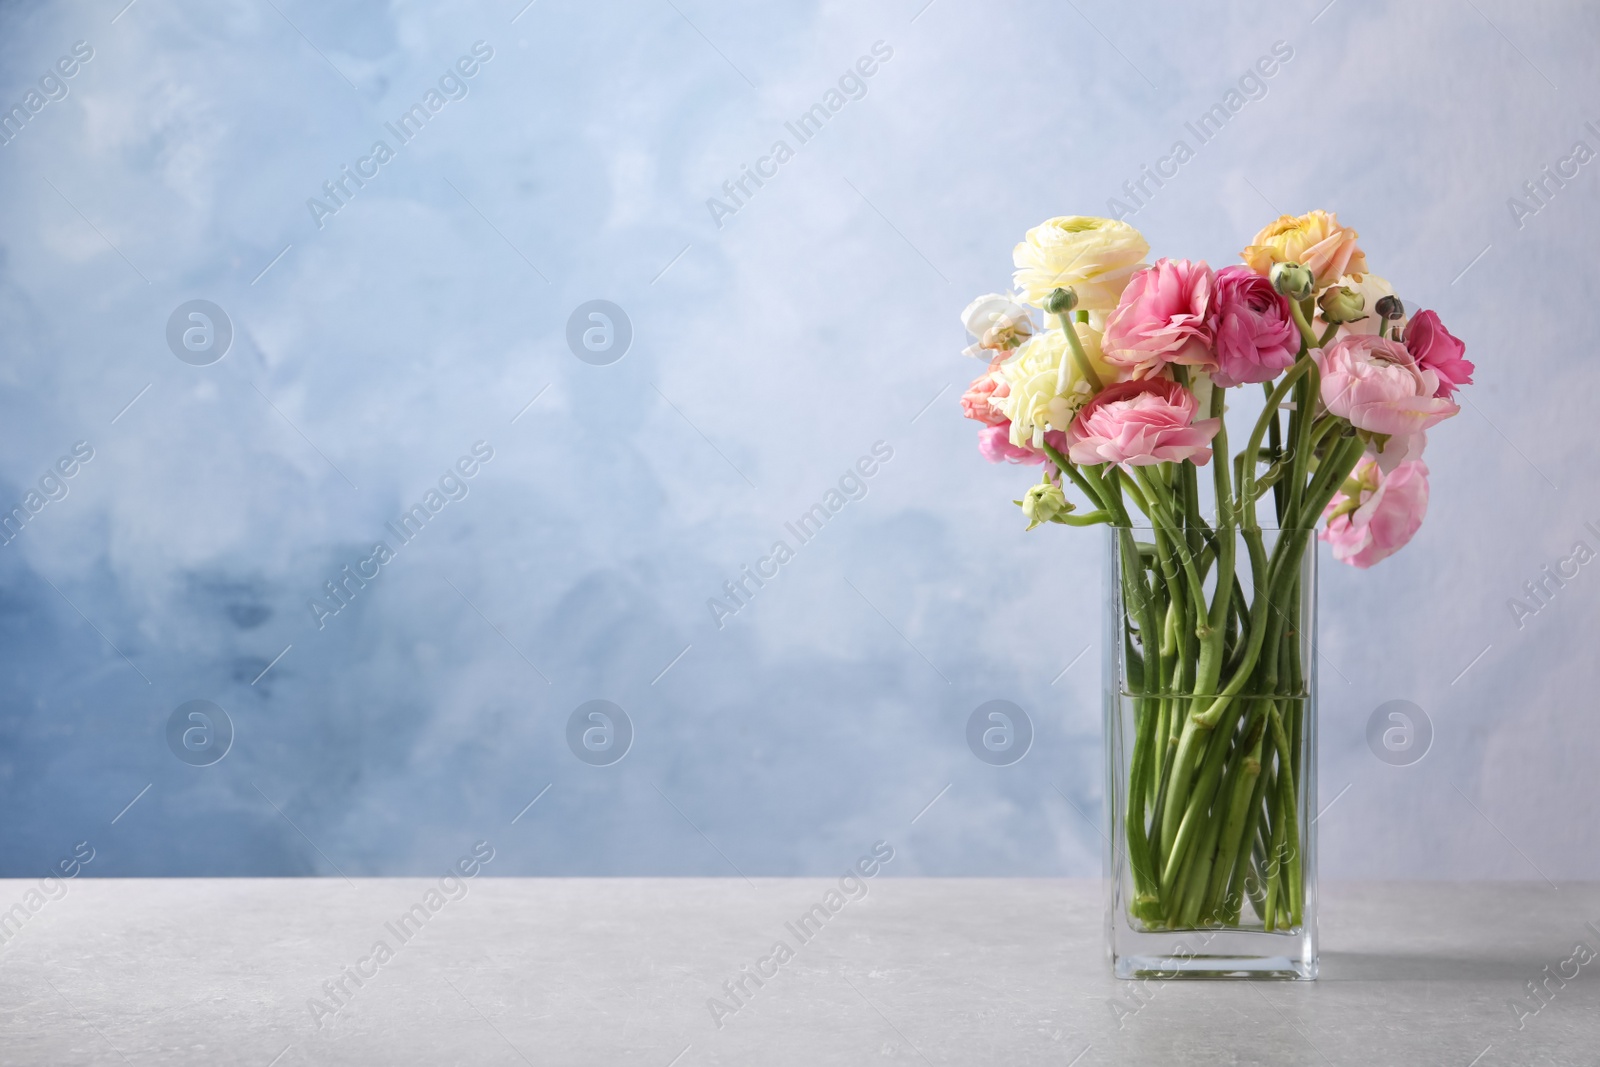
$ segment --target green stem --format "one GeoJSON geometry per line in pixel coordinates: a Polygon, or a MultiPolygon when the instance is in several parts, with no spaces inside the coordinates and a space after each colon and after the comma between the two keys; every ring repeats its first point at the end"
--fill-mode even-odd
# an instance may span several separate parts
{"type": "Polygon", "coordinates": [[[1301,302],[1291,299],[1288,302],[1290,306],[1292,315],[1300,332],[1305,349],[1319,347],[1319,340],[1308,320],[1308,314],[1301,302]]]}
{"type": "Polygon", "coordinates": [[[1226,907],[1225,923],[1236,926],[1242,913],[1243,899],[1248,891],[1247,885],[1253,848],[1259,828],[1264,798],[1272,776],[1263,770],[1257,774],[1248,804],[1245,823],[1240,836],[1240,845],[1234,867],[1224,899],[1226,907]]]}
{"type": "MultiPolygon", "coordinates": [[[[1278,901],[1283,880],[1280,876],[1283,860],[1282,856],[1285,821],[1281,806],[1278,816],[1272,820],[1271,834],[1265,859],[1266,894],[1263,915],[1265,931],[1271,932],[1277,928],[1278,901]]],[[[1281,765],[1280,772],[1276,777],[1279,788],[1279,798],[1281,803],[1282,785],[1288,777],[1281,765]]]]}
{"type": "Polygon", "coordinates": [[[1265,635],[1264,623],[1268,606],[1271,600],[1267,558],[1261,542],[1260,529],[1247,528],[1242,532],[1251,556],[1252,567],[1253,597],[1250,612],[1250,632],[1243,661],[1228,683],[1198,718],[1208,725],[1215,725],[1236,695],[1242,691],[1259,655],[1265,635]]]}
{"type": "Polygon", "coordinates": [[[1104,510],[1108,503],[1099,491],[1081,474],[1076,465],[1047,443],[1043,443],[1042,448],[1049,458],[1061,472],[1073,480],[1083,494],[1094,504],[1104,510]]]}
{"type": "Polygon", "coordinates": [[[1208,822],[1188,865],[1189,869],[1185,879],[1178,917],[1179,924],[1187,929],[1197,925],[1210,881],[1211,866],[1221,827],[1221,819],[1211,818],[1208,822]]]}
{"type": "Polygon", "coordinates": [[[1257,701],[1245,730],[1244,738],[1236,748],[1235,766],[1230,771],[1221,796],[1228,798],[1226,822],[1223,828],[1205,902],[1206,913],[1225,912],[1229,909],[1224,895],[1234,871],[1236,859],[1244,837],[1250,802],[1261,773],[1261,757],[1267,718],[1257,701]]]}
{"type": "MultiPolygon", "coordinates": [[[[1242,711],[1240,703],[1224,706],[1225,717],[1207,732],[1206,748],[1200,757],[1201,761],[1175,834],[1164,862],[1163,891],[1167,889],[1166,876],[1174,868],[1184,863],[1191,848],[1208,833],[1215,839],[1214,827],[1208,825],[1207,814],[1213,802],[1233,740],[1233,735],[1242,711]]],[[[1191,713],[1191,721],[1198,722],[1200,717],[1191,713]]],[[[1169,817],[1173,810],[1170,806],[1165,814],[1169,817]]]]}
{"type": "Polygon", "coordinates": [[[1289,498],[1285,513],[1290,521],[1297,518],[1306,480],[1314,454],[1311,435],[1315,413],[1313,408],[1320,398],[1320,371],[1313,362],[1295,389],[1295,408],[1291,418],[1292,461],[1289,498]]]}
{"type": "Polygon", "coordinates": [[[1266,398],[1264,408],[1254,427],[1242,456],[1245,460],[1240,481],[1238,511],[1241,516],[1254,515],[1253,484],[1255,480],[1256,458],[1270,419],[1275,424],[1277,413],[1286,395],[1315,365],[1307,356],[1302,356],[1266,398]]]}
{"type": "MultiPolygon", "coordinates": [[[[1296,784],[1293,774],[1279,774],[1280,797],[1279,802],[1280,814],[1279,825],[1284,839],[1280,845],[1287,851],[1280,854],[1279,869],[1286,892],[1285,908],[1288,913],[1288,925],[1290,929],[1299,922],[1302,893],[1300,888],[1301,864],[1297,813],[1296,784]]],[[[1272,735],[1281,768],[1288,768],[1290,764],[1288,741],[1283,726],[1274,708],[1271,718],[1272,735]]]]}
{"type": "Polygon", "coordinates": [[[1162,857],[1161,869],[1164,889],[1169,888],[1174,878],[1173,861],[1183,859],[1177,847],[1180,830],[1193,786],[1193,771],[1197,756],[1196,749],[1210,733],[1210,727],[1202,724],[1193,713],[1194,698],[1182,698],[1174,714],[1181,708],[1183,724],[1167,779],[1167,793],[1161,815],[1160,842],[1162,857]]]}
{"type": "Polygon", "coordinates": [[[1147,475],[1141,467],[1133,477],[1121,472],[1130,492],[1138,492],[1133,483],[1134,476],[1149,494],[1141,498],[1147,501],[1148,513],[1159,534],[1163,534],[1178,550],[1178,561],[1187,580],[1189,592],[1197,613],[1203,615],[1206,610],[1202,577],[1196,570],[1193,557],[1187,550],[1187,541],[1182,536],[1174,516],[1169,492],[1158,479],[1147,475]]]}
{"type": "Polygon", "coordinates": [[[1210,416],[1218,419],[1218,430],[1212,444],[1215,459],[1212,465],[1217,510],[1216,523],[1216,582],[1212,605],[1207,616],[1206,634],[1202,637],[1195,686],[1196,695],[1214,694],[1221,673],[1223,645],[1228,602],[1232,594],[1232,583],[1237,545],[1232,533],[1236,517],[1233,512],[1229,470],[1229,454],[1225,417],[1225,389],[1214,386],[1211,396],[1210,416]]]}
{"type": "Polygon", "coordinates": [[[1149,774],[1153,759],[1154,736],[1151,722],[1151,701],[1144,697],[1135,697],[1134,750],[1129,770],[1128,807],[1125,817],[1128,859],[1133,874],[1135,914],[1144,915],[1157,900],[1154,890],[1155,882],[1145,860],[1149,851],[1145,828],[1144,805],[1147,791],[1144,780],[1149,774]]]}
{"type": "Polygon", "coordinates": [[[1075,324],[1063,317],[1062,327],[1071,350],[1074,362],[1079,372],[1090,385],[1093,391],[1097,393],[1101,391],[1103,386],[1087,355],[1077,334],[1075,324]]]}

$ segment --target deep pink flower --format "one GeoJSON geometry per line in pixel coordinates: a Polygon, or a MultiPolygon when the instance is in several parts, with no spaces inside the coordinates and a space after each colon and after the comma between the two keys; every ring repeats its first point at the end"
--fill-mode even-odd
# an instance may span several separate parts
{"type": "Polygon", "coordinates": [[[1001,381],[992,373],[995,365],[991,364],[991,369],[973,381],[961,398],[961,406],[965,417],[993,426],[1008,421],[1003,413],[993,406],[992,399],[1006,397],[1009,393],[1009,385],[1001,381]]]}
{"type": "Polygon", "coordinates": [[[1007,462],[1032,465],[1041,463],[1045,459],[1043,453],[1030,448],[1013,445],[1010,440],[1011,422],[1003,419],[998,424],[985,426],[979,433],[979,452],[992,463],[1007,462]]]}
{"type": "Polygon", "coordinates": [[[1193,394],[1174,381],[1162,377],[1112,384],[1094,397],[1076,417],[1067,436],[1069,457],[1074,463],[1093,464],[1108,462],[1136,466],[1189,459],[1203,466],[1212,454],[1208,444],[1218,431],[1219,419],[1194,420],[1199,405],[1193,394]]]}
{"type": "Polygon", "coordinates": [[[1459,411],[1458,405],[1439,395],[1439,376],[1433,369],[1421,369],[1402,343],[1369,335],[1346,334],[1325,349],[1312,351],[1321,371],[1321,399],[1329,411],[1348,420],[1359,429],[1403,439],[1422,432],[1459,411]]]}
{"type": "Polygon", "coordinates": [[[1411,539],[1420,527],[1427,508],[1429,492],[1427,465],[1421,460],[1407,460],[1386,474],[1382,473],[1374,459],[1368,455],[1359,462],[1345,488],[1356,490],[1354,498],[1341,490],[1323,512],[1328,521],[1318,537],[1331,544],[1334,558],[1361,569],[1366,569],[1397,551],[1411,539]]]}
{"type": "Polygon", "coordinates": [[[1169,363],[1210,368],[1216,366],[1211,351],[1211,333],[1207,322],[1213,286],[1213,273],[1205,262],[1163,259],[1135,273],[1123,292],[1118,306],[1109,316],[1102,339],[1102,351],[1106,361],[1120,368],[1128,378],[1140,379],[1155,376],[1169,363]]]}
{"type": "Polygon", "coordinates": [[[1274,289],[1271,281],[1243,265],[1232,265],[1217,271],[1207,324],[1212,340],[1216,369],[1211,376],[1217,384],[1228,387],[1269,381],[1292,365],[1299,351],[1300,336],[1287,300],[1274,289]]]}
{"type": "Polygon", "coordinates": [[[1431,370],[1437,374],[1439,382],[1436,395],[1448,398],[1461,386],[1471,384],[1475,365],[1464,358],[1465,345],[1442,325],[1435,311],[1425,310],[1416,313],[1405,327],[1405,345],[1421,369],[1431,370]]]}

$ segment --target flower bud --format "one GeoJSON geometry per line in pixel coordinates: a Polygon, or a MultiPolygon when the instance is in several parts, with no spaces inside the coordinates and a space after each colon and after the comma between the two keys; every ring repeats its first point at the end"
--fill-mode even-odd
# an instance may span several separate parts
{"type": "Polygon", "coordinates": [[[1056,288],[1045,298],[1044,309],[1049,313],[1059,315],[1066,315],[1076,308],[1078,300],[1075,290],[1071,288],[1056,288]]]}
{"type": "Polygon", "coordinates": [[[1375,309],[1380,317],[1387,320],[1397,320],[1404,316],[1404,304],[1397,296],[1390,295],[1382,297],[1377,303],[1375,309]]]}
{"type": "Polygon", "coordinates": [[[1365,318],[1365,298],[1362,293],[1344,286],[1334,286],[1326,290],[1318,300],[1318,305],[1324,321],[1329,324],[1344,324],[1365,318]]]}
{"type": "Polygon", "coordinates": [[[1314,283],[1314,275],[1310,270],[1298,264],[1284,262],[1274,264],[1270,273],[1270,279],[1276,291],[1292,300],[1302,300],[1312,294],[1314,283]]]}
{"type": "Polygon", "coordinates": [[[1046,482],[1031,486],[1022,500],[1016,501],[1029,521],[1028,531],[1044,522],[1063,522],[1062,517],[1076,509],[1075,505],[1067,500],[1062,489],[1057,485],[1046,482]]]}

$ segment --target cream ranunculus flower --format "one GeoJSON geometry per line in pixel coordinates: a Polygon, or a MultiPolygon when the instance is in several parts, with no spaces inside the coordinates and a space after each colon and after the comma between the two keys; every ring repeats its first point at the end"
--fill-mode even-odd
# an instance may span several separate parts
{"type": "Polygon", "coordinates": [[[972,301],[961,313],[963,326],[978,342],[963,350],[963,354],[988,361],[998,353],[1014,350],[1034,333],[1034,326],[1028,309],[1021,303],[1021,295],[987,294],[972,301]]]}
{"type": "MultiPolygon", "coordinates": [[[[1057,326],[1035,335],[1021,346],[1011,358],[1002,362],[995,372],[1009,387],[1008,396],[991,399],[991,404],[1011,421],[1011,443],[1018,447],[1040,448],[1047,430],[1065,431],[1081,408],[1093,397],[1092,387],[1079,371],[1062,329],[1057,326]]],[[[1106,362],[1101,352],[1100,333],[1086,324],[1074,324],[1091,365],[1104,386],[1116,380],[1116,369],[1106,362]]]]}
{"type": "Polygon", "coordinates": [[[1367,269],[1364,254],[1357,245],[1358,232],[1338,224],[1335,214],[1318,209],[1298,217],[1284,215],[1261,230],[1240,255],[1244,263],[1263,276],[1269,276],[1273,265],[1284,262],[1301,264],[1312,272],[1318,290],[1333,284],[1345,275],[1362,275],[1367,269]]]}
{"type": "Polygon", "coordinates": [[[1129,224],[1115,220],[1081,215],[1052,218],[1028,231],[1024,241],[1014,247],[1015,281],[1028,303],[1043,309],[1045,300],[1054,288],[1073,288],[1078,296],[1078,310],[1107,311],[1114,309],[1132,274],[1141,267],[1150,248],[1141,233],[1129,224]]]}

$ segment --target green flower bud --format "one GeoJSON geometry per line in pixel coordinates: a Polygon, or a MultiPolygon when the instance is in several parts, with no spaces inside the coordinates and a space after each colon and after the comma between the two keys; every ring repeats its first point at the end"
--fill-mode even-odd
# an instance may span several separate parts
{"type": "Polygon", "coordinates": [[[1360,292],[1343,286],[1334,286],[1326,290],[1318,300],[1318,306],[1321,311],[1324,322],[1331,324],[1343,324],[1360,320],[1366,317],[1364,312],[1365,298],[1360,292]]]}
{"type": "Polygon", "coordinates": [[[1068,314],[1077,306],[1078,300],[1076,292],[1071,288],[1056,288],[1045,298],[1044,309],[1051,314],[1062,315],[1068,314]]]}
{"type": "Polygon", "coordinates": [[[1276,291],[1292,300],[1301,301],[1312,294],[1314,285],[1314,274],[1308,269],[1298,264],[1285,262],[1274,264],[1270,272],[1270,279],[1276,291]]]}
{"type": "Polygon", "coordinates": [[[1028,531],[1044,522],[1063,522],[1062,517],[1076,509],[1075,505],[1068,501],[1060,487],[1047,481],[1031,487],[1022,500],[1015,501],[1029,520],[1028,531]]]}
{"type": "Polygon", "coordinates": [[[1391,295],[1383,297],[1377,302],[1375,310],[1380,317],[1387,320],[1396,320],[1404,317],[1404,306],[1402,301],[1397,297],[1391,295]]]}

